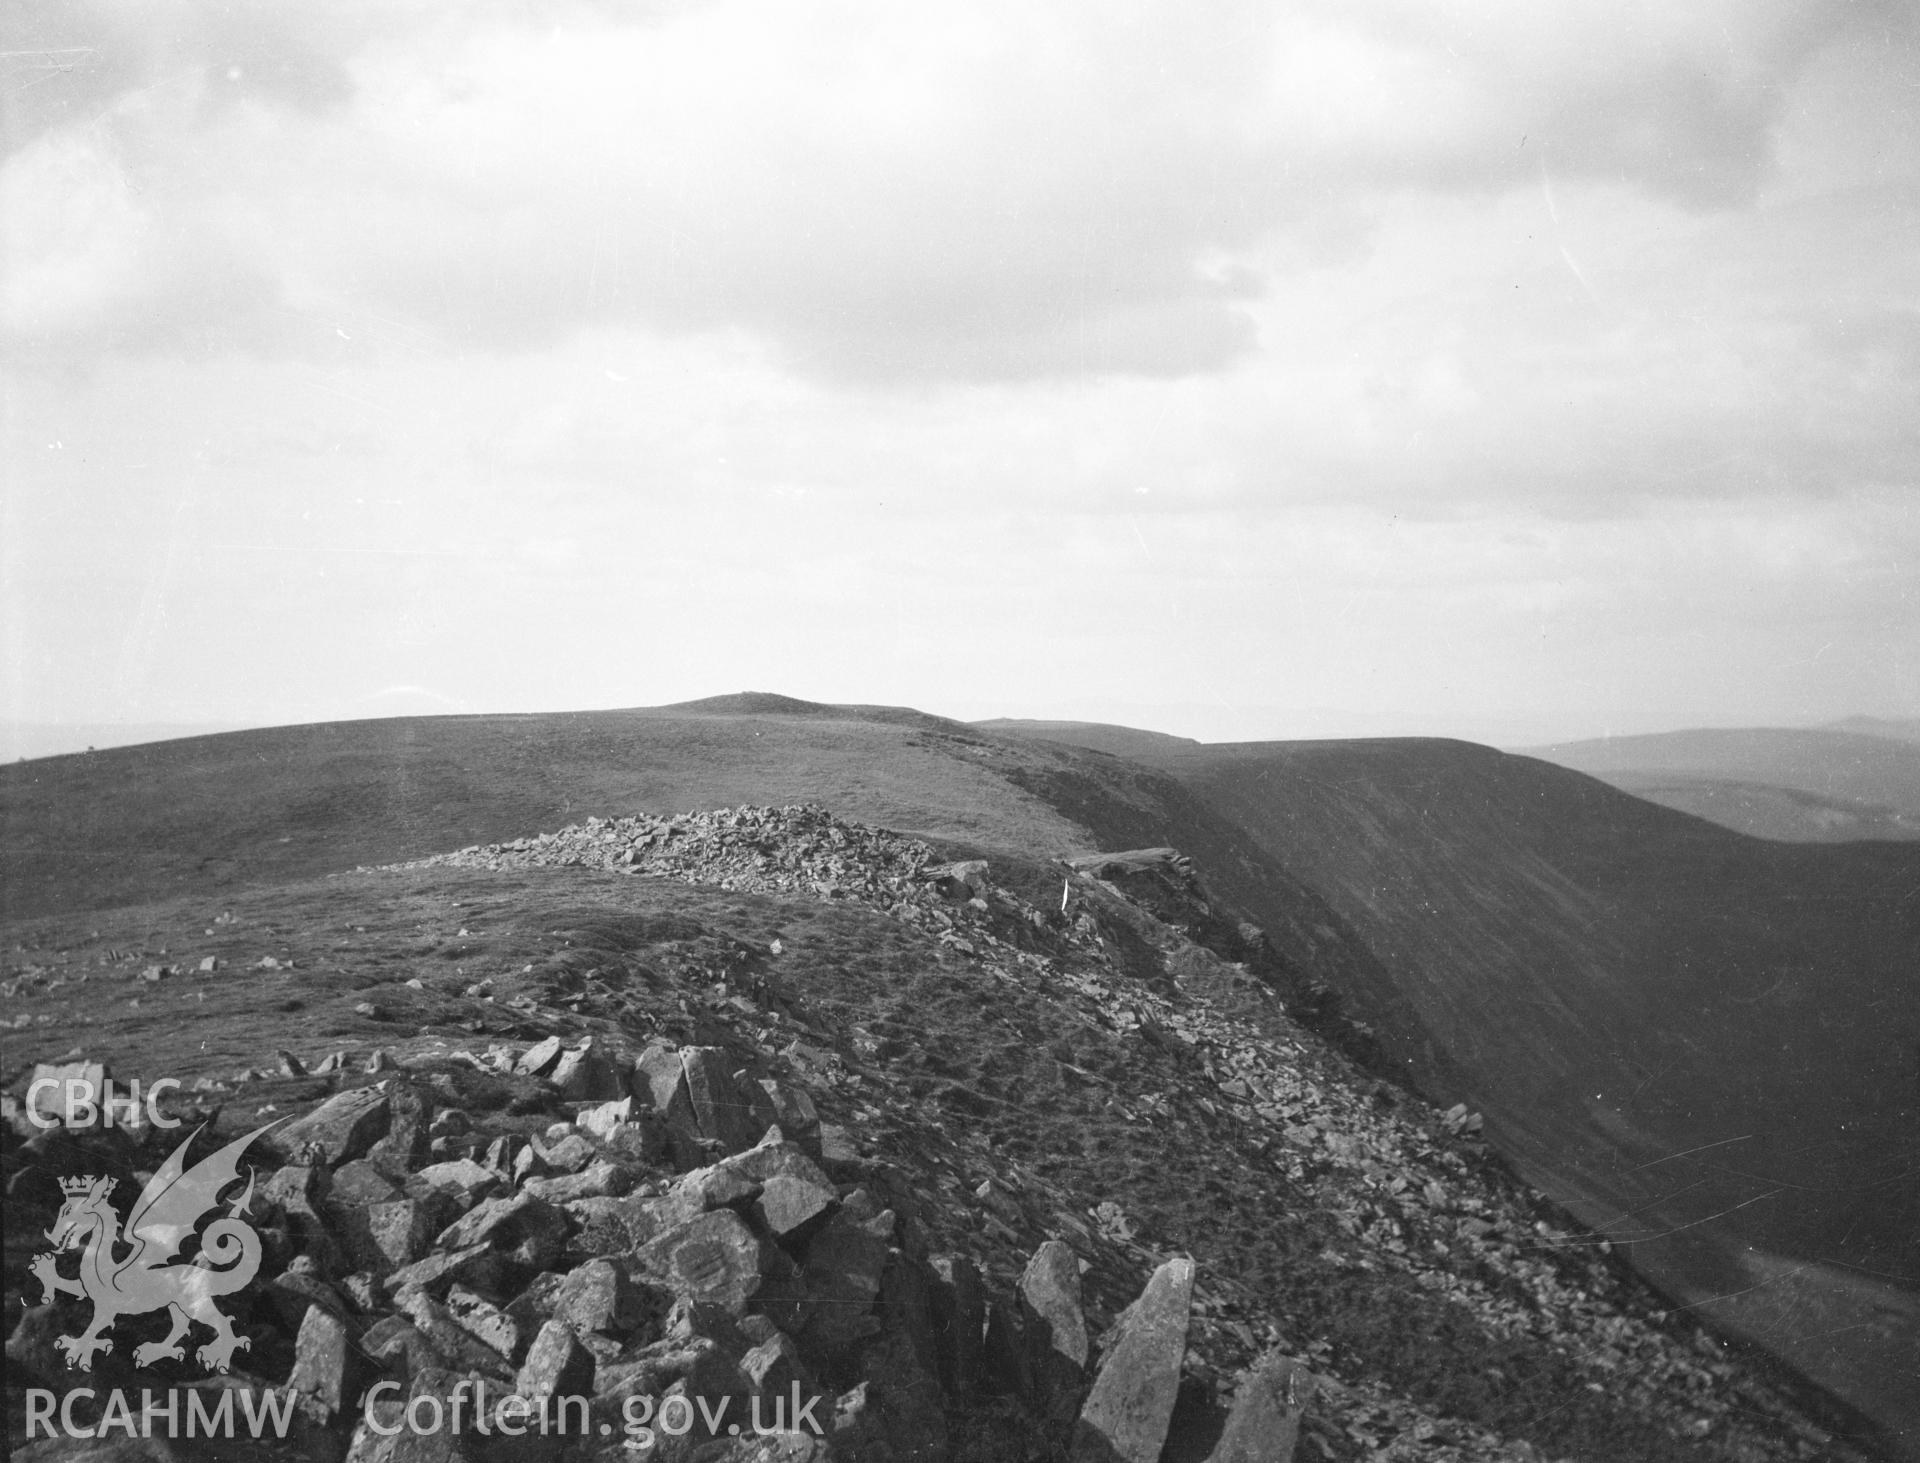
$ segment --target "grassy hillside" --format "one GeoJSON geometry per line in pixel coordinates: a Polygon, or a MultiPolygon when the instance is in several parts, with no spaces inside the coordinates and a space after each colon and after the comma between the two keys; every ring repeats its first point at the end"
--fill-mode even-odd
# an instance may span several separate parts
{"type": "Polygon", "coordinates": [[[920,713],[832,707],[765,696],[718,699],[679,707],[558,715],[392,718],[231,733],[11,764],[0,770],[0,916],[104,906],[402,859],[565,822],[579,816],[762,802],[813,801],[882,825],[1003,845],[1076,851],[1086,848],[1084,832],[995,775],[999,763],[1051,760],[920,713]]]}
{"type": "Polygon", "coordinates": [[[183,895],[203,895],[419,856],[577,819],[735,804],[809,802],[876,825],[986,848],[1050,856],[1173,842],[1216,871],[1220,887],[1261,921],[1303,982],[1352,983],[1370,958],[1327,905],[1272,864],[1248,835],[1167,775],[1111,755],[1021,738],[1003,738],[909,709],[820,705],[759,692],[659,708],[558,715],[397,718],[249,731],[0,766],[0,918],[27,918],[183,895]]]}

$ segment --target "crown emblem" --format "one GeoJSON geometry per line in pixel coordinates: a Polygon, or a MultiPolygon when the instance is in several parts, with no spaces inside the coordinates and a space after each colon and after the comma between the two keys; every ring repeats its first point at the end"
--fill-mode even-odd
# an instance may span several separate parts
{"type": "Polygon", "coordinates": [[[60,1185],[64,1193],[70,1196],[78,1196],[86,1194],[91,1190],[94,1180],[93,1176],[87,1175],[73,1177],[67,1177],[60,1179],[60,1185]]]}

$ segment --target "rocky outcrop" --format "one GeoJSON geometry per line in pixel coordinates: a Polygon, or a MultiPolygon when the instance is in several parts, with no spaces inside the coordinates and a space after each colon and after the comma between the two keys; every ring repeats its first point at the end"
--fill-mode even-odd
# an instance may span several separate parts
{"type": "MultiPolygon", "coordinates": [[[[1439,1114],[1363,1080],[1292,1024],[1232,953],[1254,942],[1206,898],[1180,855],[1156,849],[1030,872],[1049,905],[1028,902],[995,860],[941,858],[923,844],[798,808],[607,821],[439,860],[469,869],[584,868],[604,887],[607,870],[863,912],[874,985],[821,1003],[770,977],[792,928],[705,956],[694,972],[595,972],[593,985],[537,972],[497,1003],[477,984],[473,1011],[512,1024],[512,1037],[463,1047],[395,1035],[373,1074],[361,1060],[309,1060],[300,1099],[275,1100],[280,1168],[259,1175],[251,1214],[266,1251],[235,1386],[293,1390],[305,1430],[297,1455],[369,1463],[415,1458],[660,1460],[1155,1459],[1335,1463],[1417,1445],[1445,1460],[1531,1457],[1527,1444],[1418,1400],[1369,1371],[1359,1319],[1328,1311],[1322,1287],[1349,1284],[1338,1296],[1426,1297],[1458,1335],[1495,1335],[1520,1366],[1561,1364],[1673,1443],[1670,1455],[1774,1460],[1848,1454],[1727,1363],[1659,1327],[1600,1266],[1480,1163],[1470,1113],[1439,1114]],[[960,1070],[938,1046],[938,1015],[916,1029],[885,1002],[905,951],[934,964],[933,1001],[983,1005],[1049,1092],[1130,1131],[1158,1164],[1186,1145],[1220,1159],[1200,1182],[1286,1239],[1298,1314],[1192,1235],[1156,1230],[1131,1186],[1077,1187],[1015,1146],[1039,1094],[960,1070]],[[574,1401],[566,1444],[384,1433],[405,1412],[543,1394],[574,1401]],[[880,915],[905,934],[897,947],[870,938],[880,915]],[[784,1432],[752,1437],[754,1412],[784,1432]]],[[[8,1234],[38,1235],[52,1221],[54,1173],[151,1171],[164,1156],[160,1135],[58,1134],[8,1147],[8,1234]]],[[[24,1376],[58,1375],[53,1337],[75,1327],[74,1304],[25,1305],[7,1353],[24,1376]]],[[[264,1121],[249,1078],[206,1094],[264,1121]]]]}
{"type": "MultiPolygon", "coordinates": [[[[1094,1355],[1082,1306],[1079,1255],[1055,1238],[1030,1255],[1015,1294],[992,1298],[970,1259],[926,1256],[894,1209],[881,1206],[855,1174],[837,1178],[773,1124],[745,1141],[744,1116],[713,1123],[700,1112],[760,1109],[717,1049],[648,1050],[634,1061],[628,1098],[580,1107],[571,1129],[536,1140],[553,1162],[590,1174],[611,1150],[628,1156],[627,1126],[653,1116],[722,1146],[721,1157],[697,1168],[648,1167],[631,1196],[555,1202],[533,1189],[549,1180],[518,1163],[519,1181],[498,1166],[505,1153],[483,1124],[454,1124],[467,1151],[396,1181],[361,1156],[390,1126],[397,1092],[419,1113],[421,1088],[402,1077],[338,1093],[286,1128],[296,1157],[259,1187],[265,1224],[303,1217],[336,1228],[343,1240],[324,1264],[309,1255],[270,1282],[287,1300],[259,1340],[263,1355],[284,1346],[293,1358],[285,1381],[303,1417],[302,1448],[359,1463],[414,1457],[425,1438],[402,1444],[367,1424],[363,1399],[384,1380],[386,1397],[476,1406],[483,1385],[499,1395],[577,1400],[591,1436],[602,1425],[625,1436],[636,1399],[687,1398],[695,1418],[728,1406],[802,1420],[790,1443],[728,1441],[726,1458],[944,1459],[951,1455],[948,1421],[999,1371],[988,1349],[1012,1347],[1019,1391],[998,1414],[1002,1439],[1052,1436],[1079,1411],[1075,1459],[1156,1458],[1180,1378],[1193,1265],[1182,1258],[1163,1265],[1118,1326],[1089,1397],[1084,1382],[1094,1355]],[[655,1082],[675,1056],[703,1098],[684,1104],[681,1082],[655,1082]]],[[[29,1346],[36,1319],[19,1327],[18,1351],[29,1346]]],[[[450,1438],[445,1457],[470,1456],[450,1438]]]]}

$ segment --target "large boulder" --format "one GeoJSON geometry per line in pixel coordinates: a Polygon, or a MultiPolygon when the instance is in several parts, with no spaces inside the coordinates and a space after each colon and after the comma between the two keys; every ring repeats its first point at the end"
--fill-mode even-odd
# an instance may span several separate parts
{"type": "Polygon", "coordinates": [[[338,1315],[317,1304],[307,1308],[296,1339],[294,1364],[287,1386],[299,1397],[303,1410],[320,1423],[330,1423],[352,1399],[349,1386],[353,1353],[346,1322],[338,1315]]]}
{"type": "Polygon", "coordinates": [[[267,1141],[290,1158],[308,1156],[330,1168],[366,1155],[387,1131],[390,1118],[389,1095],[378,1086],[351,1088],[336,1094],[315,1109],[274,1132],[267,1141]]]}
{"type": "Polygon", "coordinates": [[[550,1081],[563,1097],[571,1101],[607,1101],[620,1096],[628,1089],[625,1075],[607,1055],[596,1047],[590,1038],[582,1046],[562,1053],[549,1076],[550,1081]]]}
{"type": "Polygon", "coordinates": [[[441,1250],[460,1250],[482,1244],[531,1269],[543,1269],[560,1255],[568,1233],[568,1220],[561,1210],[534,1195],[523,1194],[486,1200],[441,1232],[436,1243],[441,1250]]]}
{"type": "Polygon", "coordinates": [[[736,1079],[734,1061],[723,1047],[687,1047],[680,1051],[699,1135],[720,1142],[729,1153],[752,1147],[764,1133],[767,1124],[756,1120],[771,1114],[764,1094],[755,1089],[751,1096],[736,1079]]]}
{"type": "Polygon", "coordinates": [[[1070,1453],[1074,1463],[1156,1463],[1165,1443],[1178,1392],[1186,1352],[1193,1274],[1193,1261],[1180,1256],[1161,1266],[1117,1325],[1117,1338],[1107,1353],[1076,1425],[1070,1453]]]}
{"type": "Polygon", "coordinates": [[[1292,1463],[1303,1411],[1311,1400],[1316,1383],[1314,1376],[1284,1355],[1269,1353],[1252,1368],[1240,1387],[1222,1434],[1208,1458],[1208,1463],[1292,1463]]]}
{"type": "Polygon", "coordinates": [[[549,1319],[538,1332],[517,1375],[518,1395],[528,1398],[553,1397],[590,1397],[594,1392],[595,1359],[565,1323],[549,1319]]]}
{"type": "Polygon", "coordinates": [[[782,1243],[790,1245],[800,1242],[811,1229],[837,1206],[837,1195],[833,1189],[782,1174],[768,1178],[752,1205],[753,1213],[767,1231],[782,1243]]]}
{"type": "Polygon", "coordinates": [[[435,1229],[433,1213],[427,1205],[411,1199],[399,1199],[346,1209],[342,1215],[341,1229],[350,1256],[357,1267],[381,1277],[423,1258],[428,1252],[435,1229]]]}
{"type": "Polygon", "coordinates": [[[637,1252],[641,1264],[680,1294],[720,1306],[733,1315],[742,1314],[767,1275],[770,1256],[762,1240],[732,1210],[722,1209],[697,1215],[651,1240],[637,1252]]]}
{"type": "Polygon", "coordinates": [[[392,1079],[382,1085],[386,1090],[388,1119],[385,1131],[367,1150],[368,1161],[401,1181],[425,1164],[430,1156],[431,1128],[435,1107],[431,1094],[421,1086],[403,1079],[392,1079]]]}
{"type": "Polygon", "coordinates": [[[1084,1373],[1090,1350],[1083,1308],[1079,1261],[1074,1251],[1061,1240],[1047,1240],[1035,1252],[1018,1282],[1024,1334],[1028,1343],[1029,1376],[1036,1380],[1057,1373],[1078,1381],[1084,1373]]]}
{"type": "Polygon", "coordinates": [[[672,1128],[692,1133],[696,1126],[692,1101],[688,1090],[684,1063],[678,1051],[655,1044],[647,1047],[636,1061],[630,1077],[630,1088],[636,1099],[649,1108],[672,1128]]]}
{"type": "Polygon", "coordinates": [[[799,1337],[806,1349],[835,1354],[850,1344],[879,1332],[879,1323],[873,1314],[887,1264],[895,1220],[890,1210],[863,1221],[843,1207],[808,1243],[804,1265],[799,1337]]]}

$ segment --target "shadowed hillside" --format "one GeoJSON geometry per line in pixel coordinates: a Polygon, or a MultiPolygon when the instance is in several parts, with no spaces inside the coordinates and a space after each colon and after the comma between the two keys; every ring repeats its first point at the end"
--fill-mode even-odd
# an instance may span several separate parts
{"type": "Polygon", "coordinates": [[[1829,1377],[1885,1369],[1885,1383],[1901,1390],[1920,1356],[1914,1306],[1896,1293],[1876,1303],[1896,1320],[1854,1355],[1844,1334],[1806,1350],[1808,1313],[1794,1304],[1769,1312],[1744,1247],[1903,1281],[1920,1281],[1920,914],[1920,852],[1899,844],[1823,847],[1759,842],[1655,806],[1542,762],[1443,740],[1217,745],[1154,756],[1342,914],[1378,961],[1347,991],[1423,1089],[1483,1107],[1497,1142],[1545,1187],[1632,1250],[1638,1263],[1693,1301],[1745,1291],[1742,1321],[1829,1377]],[[1418,1016],[1411,1028],[1386,1002],[1411,1004],[1418,1016]],[[1429,1042],[1446,1052],[1448,1064],[1431,1064],[1429,1042]],[[1378,1005],[1368,972],[1385,973],[1378,1005]]]}

